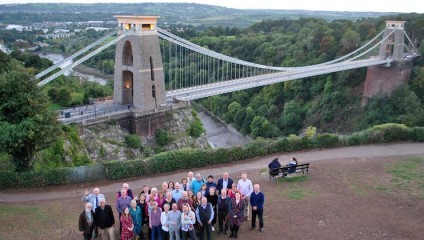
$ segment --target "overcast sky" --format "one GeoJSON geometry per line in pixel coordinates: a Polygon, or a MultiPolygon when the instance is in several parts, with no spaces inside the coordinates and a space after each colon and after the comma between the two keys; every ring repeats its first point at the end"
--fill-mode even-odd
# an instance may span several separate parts
{"type": "Polygon", "coordinates": [[[44,2],[55,3],[59,2],[68,3],[94,3],[105,2],[110,3],[117,2],[121,3],[160,2],[186,2],[207,4],[216,5],[232,8],[251,9],[291,9],[314,10],[341,11],[352,11],[395,12],[413,12],[424,13],[424,4],[422,0],[371,0],[367,1],[359,0],[355,1],[351,0],[186,0],[151,0],[147,1],[135,0],[0,0],[0,4],[17,3],[27,3],[44,2]]]}

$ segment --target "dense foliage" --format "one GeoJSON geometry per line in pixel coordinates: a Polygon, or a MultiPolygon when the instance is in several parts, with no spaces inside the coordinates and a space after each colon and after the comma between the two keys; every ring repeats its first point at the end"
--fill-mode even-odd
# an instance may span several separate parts
{"type": "MultiPolygon", "coordinates": [[[[367,68],[324,75],[293,81],[286,82],[229,94],[211,97],[201,100],[202,105],[243,132],[258,137],[275,137],[281,135],[297,134],[306,126],[316,126],[319,132],[340,132],[344,133],[356,131],[378,124],[390,122],[402,123],[411,126],[424,126],[424,110],[423,106],[424,86],[423,61],[417,60],[409,84],[398,89],[389,96],[385,95],[371,99],[366,107],[361,105],[362,96],[367,68]]],[[[420,48],[421,56],[424,52],[424,48],[420,42],[424,35],[422,15],[416,14],[407,14],[389,18],[365,19],[354,22],[344,20],[329,22],[320,19],[304,18],[293,20],[264,21],[242,30],[235,32],[235,37],[228,37],[226,29],[220,27],[212,28],[191,38],[193,42],[222,53],[245,60],[262,64],[276,66],[295,66],[310,65],[331,60],[355,50],[359,46],[368,41],[384,28],[384,19],[406,20],[406,29],[409,35],[414,37],[420,48]]]]}
{"type": "Polygon", "coordinates": [[[9,68],[3,69],[0,73],[0,152],[8,153],[12,158],[17,170],[21,171],[33,168],[35,153],[49,147],[60,135],[60,130],[55,113],[49,109],[49,102],[46,96],[30,77],[29,72],[17,62],[0,51],[0,59],[4,59],[8,60],[9,68]]]}

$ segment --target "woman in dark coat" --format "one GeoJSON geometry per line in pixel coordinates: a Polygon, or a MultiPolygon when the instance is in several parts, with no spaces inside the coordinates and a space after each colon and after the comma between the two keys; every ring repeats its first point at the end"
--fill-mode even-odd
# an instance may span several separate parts
{"type": "Polygon", "coordinates": [[[238,231],[240,227],[244,220],[244,203],[242,199],[241,201],[241,194],[238,192],[235,193],[235,198],[231,199],[230,208],[228,216],[228,220],[230,224],[230,228],[231,232],[230,238],[237,238],[238,231]]]}

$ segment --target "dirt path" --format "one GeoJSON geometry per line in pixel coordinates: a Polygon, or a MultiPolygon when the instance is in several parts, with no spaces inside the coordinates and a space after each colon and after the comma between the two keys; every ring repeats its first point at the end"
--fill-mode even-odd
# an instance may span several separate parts
{"type": "MultiPolygon", "coordinates": [[[[205,177],[210,174],[215,176],[216,180],[226,170],[233,179],[237,179],[242,171],[251,171],[266,168],[271,158],[278,156],[282,164],[289,160],[290,156],[296,156],[302,162],[311,162],[323,160],[359,158],[365,162],[373,157],[383,157],[398,156],[417,155],[424,154],[424,143],[401,143],[397,144],[372,145],[337,148],[338,149],[315,150],[291,153],[275,154],[270,156],[253,159],[230,164],[212,166],[191,170],[200,173],[205,177]]],[[[159,186],[164,179],[180,179],[188,170],[181,170],[166,174],[156,175],[118,181],[106,181],[94,183],[87,183],[79,185],[72,185],[39,189],[9,190],[0,192],[0,203],[38,201],[73,198],[81,197],[85,189],[98,186],[103,194],[111,194],[121,188],[123,182],[129,183],[130,187],[138,193],[144,184],[148,184],[152,186],[159,186]]]]}

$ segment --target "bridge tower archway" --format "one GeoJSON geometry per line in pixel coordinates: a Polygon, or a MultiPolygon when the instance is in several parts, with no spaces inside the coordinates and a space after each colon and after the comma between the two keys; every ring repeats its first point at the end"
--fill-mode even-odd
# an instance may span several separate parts
{"type": "Polygon", "coordinates": [[[123,32],[132,29],[134,32],[128,35],[117,43],[116,48],[114,82],[114,102],[122,104],[130,104],[136,109],[142,111],[147,111],[154,110],[166,104],[166,99],[163,66],[159,41],[156,27],[158,16],[115,16],[118,20],[118,34],[122,34],[123,32]]]}

